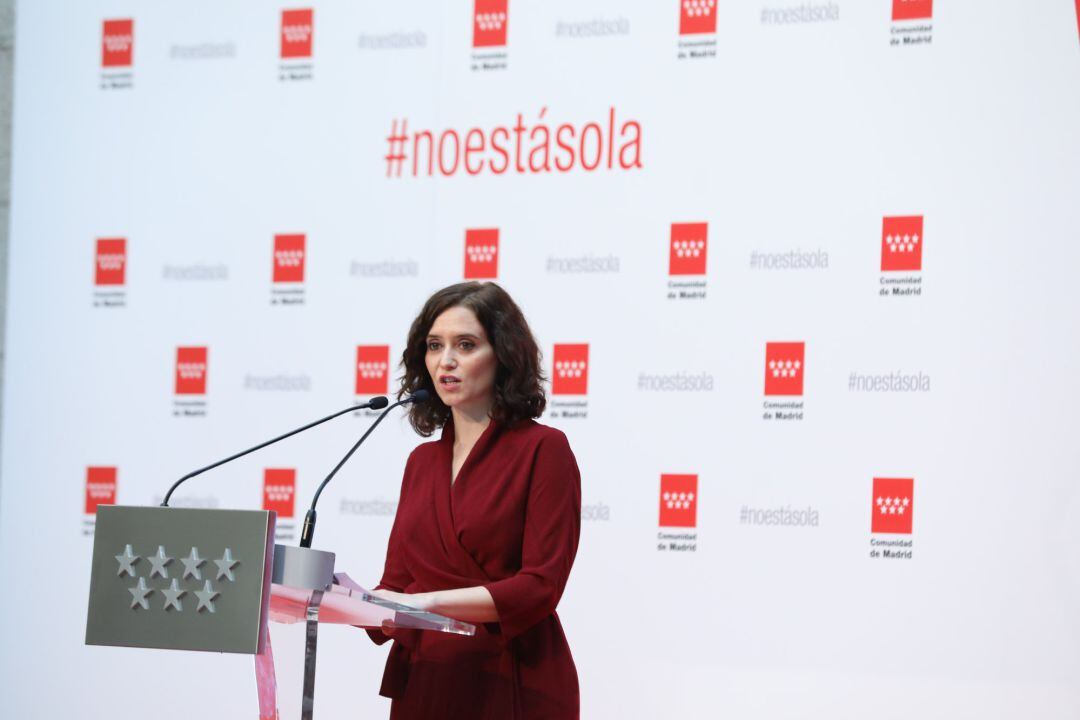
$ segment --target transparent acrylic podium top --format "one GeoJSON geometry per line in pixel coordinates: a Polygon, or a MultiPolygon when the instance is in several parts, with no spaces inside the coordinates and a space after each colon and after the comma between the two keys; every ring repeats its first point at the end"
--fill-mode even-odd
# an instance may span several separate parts
{"type": "MultiPolygon", "coordinates": [[[[418,629],[470,636],[476,634],[474,625],[376,597],[353,581],[346,573],[336,573],[334,584],[324,593],[318,605],[318,619],[320,623],[345,624],[373,628],[397,628],[418,629]]],[[[273,584],[271,590],[269,620],[285,624],[306,621],[314,591],[273,584]]]]}

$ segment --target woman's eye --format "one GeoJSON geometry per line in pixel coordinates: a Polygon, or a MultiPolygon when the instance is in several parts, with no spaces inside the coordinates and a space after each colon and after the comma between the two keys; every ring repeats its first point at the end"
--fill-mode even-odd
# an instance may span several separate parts
{"type": "Polygon", "coordinates": [[[473,349],[474,345],[471,341],[462,341],[459,346],[464,350],[469,350],[473,349]]]}
{"type": "Polygon", "coordinates": [[[432,341],[433,342],[429,342],[427,346],[429,351],[437,351],[439,348],[439,343],[432,341]]]}

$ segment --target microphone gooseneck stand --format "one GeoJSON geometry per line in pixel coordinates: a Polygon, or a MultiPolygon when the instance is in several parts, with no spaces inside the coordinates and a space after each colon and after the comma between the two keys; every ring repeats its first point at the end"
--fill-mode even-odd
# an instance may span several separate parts
{"type": "Polygon", "coordinates": [[[411,403],[425,402],[431,396],[427,390],[422,389],[398,401],[386,408],[319,485],[312,499],[310,506],[305,515],[299,546],[303,548],[310,548],[317,519],[316,505],[324,488],[387,415],[391,411],[397,407],[411,403]]]}
{"type": "Polygon", "coordinates": [[[251,453],[350,412],[363,409],[381,409],[387,407],[389,400],[384,396],[378,396],[367,402],[359,405],[349,407],[281,435],[189,473],[176,481],[165,495],[160,507],[168,507],[170,498],[175,490],[183,483],[189,479],[251,453]]]}

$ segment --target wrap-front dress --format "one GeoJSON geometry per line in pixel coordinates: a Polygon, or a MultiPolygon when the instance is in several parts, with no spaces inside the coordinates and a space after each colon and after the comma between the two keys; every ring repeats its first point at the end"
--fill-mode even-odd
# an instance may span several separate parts
{"type": "MultiPolygon", "coordinates": [[[[389,538],[384,573],[379,587],[409,594],[477,586],[486,587],[494,600],[500,621],[478,625],[475,637],[409,630],[396,630],[379,693],[393,699],[390,720],[575,720],[580,716],[577,672],[556,611],[576,553],[580,530],[580,476],[576,461],[563,432],[528,420],[504,428],[490,422],[451,483],[454,434],[452,420],[444,426],[441,439],[418,446],[407,461],[396,518],[389,538]]],[[[387,640],[379,630],[368,632],[377,643],[387,640]]]]}

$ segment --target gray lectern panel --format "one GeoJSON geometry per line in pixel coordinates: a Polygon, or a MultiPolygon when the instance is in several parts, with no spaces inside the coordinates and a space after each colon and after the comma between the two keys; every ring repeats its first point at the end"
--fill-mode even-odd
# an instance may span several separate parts
{"type": "Polygon", "coordinates": [[[274,515],[266,511],[214,510],[183,508],[98,506],[86,634],[86,644],[248,653],[259,652],[260,625],[266,612],[269,593],[269,560],[274,532],[274,515]]]}

